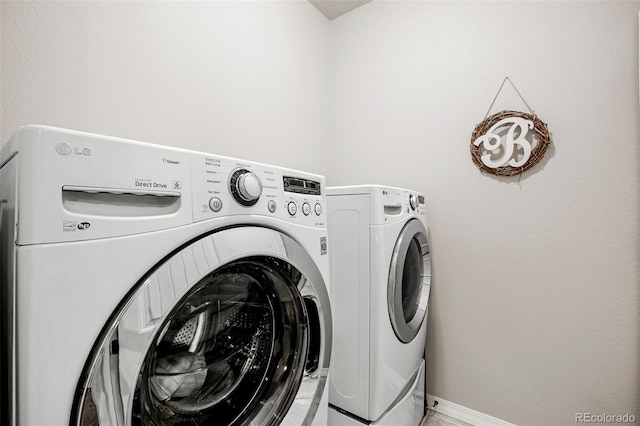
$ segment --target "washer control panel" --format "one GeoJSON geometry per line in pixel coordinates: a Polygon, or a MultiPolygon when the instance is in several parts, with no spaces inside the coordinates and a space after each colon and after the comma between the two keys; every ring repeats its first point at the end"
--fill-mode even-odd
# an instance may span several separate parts
{"type": "Polygon", "coordinates": [[[194,209],[194,220],[199,221],[231,215],[264,215],[315,227],[326,227],[324,190],[325,186],[324,177],[308,173],[225,157],[194,153],[191,168],[192,174],[194,209]]]}

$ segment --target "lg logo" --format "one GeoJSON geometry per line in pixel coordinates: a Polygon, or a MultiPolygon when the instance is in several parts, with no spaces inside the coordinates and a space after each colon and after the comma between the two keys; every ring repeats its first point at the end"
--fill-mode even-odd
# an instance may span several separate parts
{"type": "Polygon", "coordinates": [[[91,148],[87,147],[74,147],[70,144],[66,142],[59,142],[55,147],[56,152],[62,155],[68,155],[72,153],[76,155],[91,156],[92,154],[91,148]]]}

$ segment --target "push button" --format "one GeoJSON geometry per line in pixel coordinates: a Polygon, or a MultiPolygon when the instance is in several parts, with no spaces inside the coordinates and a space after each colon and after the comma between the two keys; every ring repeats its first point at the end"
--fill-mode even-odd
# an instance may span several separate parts
{"type": "Polygon", "coordinates": [[[214,197],[209,200],[209,207],[210,207],[212,211],[217,212],[221,211],[222,207],[222,202],[219,197],[214,197]]]}
{"type": "Polygon", "coordinates": [[[296,214],[297,212],[297,207],[295,203],[296,202],[290,201],[287,205],[287,209],[290,215],[292,216],[296,214]]]}
{"type": "Polygon", "coordinates": [[[274,213],[276,210],[277,206],[275,201],[273,200],[269,200],[268,204],[268,208],[269,212],[274,213]]]}

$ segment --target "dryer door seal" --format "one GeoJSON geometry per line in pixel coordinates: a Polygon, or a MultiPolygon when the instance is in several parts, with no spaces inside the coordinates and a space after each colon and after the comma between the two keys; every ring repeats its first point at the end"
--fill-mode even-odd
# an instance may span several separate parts
{"type": "Polygon", "coordinates": [[[247,425],[310,424],[315,415],[326,382],[331,348],[331,317],[327,291],[320,272],[302,246],[286,235],[272,229],[248,226],[222,230],[197,239],[174,253],[143,278],[132,293],[115,312],[95,346],[79,384],[71,420],[72,425],[220,424],[225,425],[247,425]]]}
{"type": "Polygon", "coordinates": [[[426,316],[431,280],[431,260],[426,229],[418,219],[411,219],[403,228],[395,245],[391,262],[388,284],[388,306],[390,319],[395,333],[399,340],[405,343],[411,342],[418,333],[426,316]]]}

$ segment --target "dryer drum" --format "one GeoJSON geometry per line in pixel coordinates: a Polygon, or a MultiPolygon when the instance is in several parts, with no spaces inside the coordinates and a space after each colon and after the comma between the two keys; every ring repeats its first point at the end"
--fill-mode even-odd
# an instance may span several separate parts
{"type": "Polygon", "coordinates": [[[403,274],[401,298],[402,298],[402,309],[404,318],[407,323],[413,320],[418,310],[420,295],[423,289],[422,282],[422,277],[424,274],[424,265],[422,259],[421,246],[414,237],[407,248],[405,261],[403,267],[403,274]]]}

